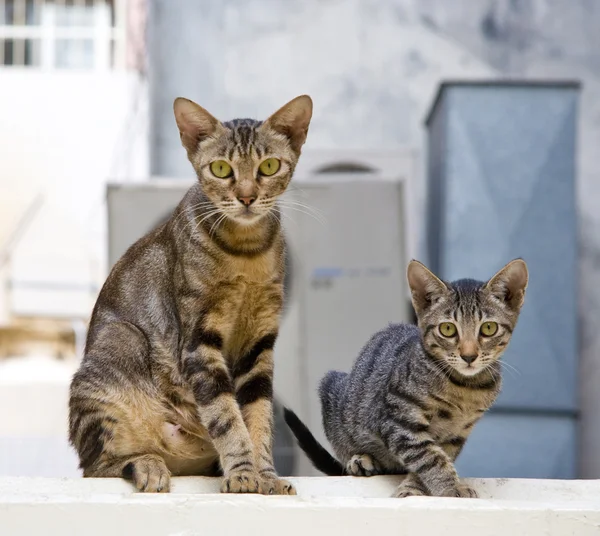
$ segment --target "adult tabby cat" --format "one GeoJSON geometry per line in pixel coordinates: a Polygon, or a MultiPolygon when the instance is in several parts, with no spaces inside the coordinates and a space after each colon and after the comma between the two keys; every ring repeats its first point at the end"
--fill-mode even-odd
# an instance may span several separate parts
{"type": "Polygon", "coordinates": [[[393,496],[400,497],[420,495],[476,497],[475,490],[460,482],[453,464],[475,424],[496,399],[501,387],[501,369],[499,359],[508,344],[519,315],[528,281],[528,272],[524,260],[517,259],[508,264],[486,283],[465,279],[449,283],[443,282],[418,261],[411,261],[406,272],[419,325],[391,325],[373,336],[361,352],[350,373],[331,371],[323,378],[319,389],[325,433],[340,461],[333,458],[317,441],[293,412],[285,409],[285,418],[300,444],[317,469],[330,475],[408,474],[393,496]]]}
{"type": "Polygon", "coordinates": [[[85,477],[126,477],[142,492],[168,492],[171,475],[223,475],[222,492],[296,494],[292,485],[276,476],[272,454],[272,398],[273,352],[283,298],[284,240],[280,227],[277,200],[289,184],[307,134],[312,112],[312,101],[307,95],[295,98],[263,122],[243,118],[222,123],[192,101],[178,98],[173,106],[183,145],[198,178],[169,220],[134,244],[114,267],[102,289],[93,312],[83,361],[70,386],[70,439],[78,453],[85,477]]]}

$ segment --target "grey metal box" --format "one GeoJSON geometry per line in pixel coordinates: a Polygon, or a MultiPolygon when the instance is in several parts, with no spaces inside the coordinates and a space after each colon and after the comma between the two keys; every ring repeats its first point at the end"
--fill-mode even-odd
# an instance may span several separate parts
{"type": "Polygon", "coordinates": [[[515,414],[499,413],[489,413],[475,427],[456,463],[459,474],[463,477],[498,478],[536,478],[569,479],[576,477],[577,421],[569,416],[541,415],[533,417],[526,413],[515,414]]]}

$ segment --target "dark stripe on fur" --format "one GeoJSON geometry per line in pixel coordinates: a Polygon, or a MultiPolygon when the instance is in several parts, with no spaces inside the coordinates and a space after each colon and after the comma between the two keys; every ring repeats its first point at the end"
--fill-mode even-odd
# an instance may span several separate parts
{"type": "Polygon", "coordinates": [[[198,347],[202,345],[219,350],[222,350],[223,341],[221,335],[215,331],[209,330],[205,330],[199,327],[193,332],[187,347],[186,349],[189,353],[193,353],[197,351],[198,347]]]}
{"type": "Polygon", "coordinates": [[[446,444],[451,445],[457,447],[461,447],[465,444],[466,440],[466,438],[460,437],[455,437],[449,439],[442,444],[446,444]]]}
{"type": "Polygon", "coordinates": [[[231,429],[234,422],[234,418],[231,418],[225,421],[218,417],[210,422],[207,427],[207,430],[212,439],[217,439],[223,436],[228,433],[231,429]]]}
{"type": "MultiPolygon", "coordinates": [[[[413,449],[412,447],[408,450],[401,448],[397,449],[397,453],[402,457],[403,463],[407,466],[411,465],[418,460],[422,459],[424,457],[425,449],[428,445],[426,444],[421,448],[417,446],[413,449]]],[[[427,443],[430,445],[432,442],[427,443]]]]}
{"type": "Polygon", "coordinates": [[[448,377],[450,382],[456,386],[464,388],[473,389],[490,390],[496,387],[497,383],[496,381],[492,380],[485,382],[478,383],[475,381],[471,381],[466,378],[459,378],[454,376],[454,374],[449,374],[448,377]]]}
{"type": "Polygon", "coordinates": [[[81,440],[79,445],[80,465],[80,469],[86,469],[95,463],[102,453],[104,446],[103,436],[105,431],[103,425],[103,420],[99,417],[95,417],[86,422],[81,429],[80,434],[81,440]]]}
{"type": "Polygon", "coordinates": [[[304,452],[317,470],[329,476],[343,476],[345,472],[343,465],[332,456],[316,439],[306,426],[292,410],[284,407],[284,420],[296,438],[300,447],[304,452]]]}
{"type": "Polygon", "coordinates": [[[252,464],[248,461],[244,460],[235,464],[230,467],[229,471],[234,471],[244,469],[251,470],[252,468],[252,464]]]}
{"type": "Polygon", "coordinates": [[[406,391],[400,391],[395,388],[390,388],[390,394],[395,397],[408,403],[407,405],[410,406],[411,404],[419,408],[424,411],[428,410],[429,408],[426,403],[426,401],[413,395],[406,391]]]}
{"type": "Polygon", "coordinates": [[[422,463],[417,465],[415,468],[415,472],[420,473],[424,473],[440,466],[442,463],[441,457],[435,456],[428,459],[426,457],[423,461],[423,457],[421,457],[422,463]]]}
{"type": "Polygon", "coordinates": [[[222,393],[233,393],[233,385],[228,373],[224,370],[220,368],[209,368],[199,360],[189,359],[184,362],[183,369],[184,374],[192,386],[196,402],[201,405],[208,405],[222,393]]]}
{"type": "Polygon", "coordinates": [[[444,419],[450,419],[453,417],[452,416],[451,412],[445,409],[441,408],[439,408],[437,413],[439,418],[444,419]]]}
{"type": "Polygon", "coordinates": [[[249,380],[238,389],[236,396],[238,403],[242,406],[250,404],[261,398],[272,399],[273,393],[272,378],[265,375],[259,375],[249,380]]]}
{"type": "Polygon", "coordinates": [[[277,334],[271,333],[263,337],[253,346],[249,352],[236,362],[233,368],[233,377],[236,378],[250,372],[254,367],[258,358],[262,353],[273,349],[276,341],[277,334]]]}
{"type": "Polygon", "coordinates": [[[402,430],[407,430],[414,433],[421,433],[427,431],[429,428],[428,424],[422,423],[417,422],[409,419],[403,415],[391,415],[390,418],[396,426],[402,430]]]}

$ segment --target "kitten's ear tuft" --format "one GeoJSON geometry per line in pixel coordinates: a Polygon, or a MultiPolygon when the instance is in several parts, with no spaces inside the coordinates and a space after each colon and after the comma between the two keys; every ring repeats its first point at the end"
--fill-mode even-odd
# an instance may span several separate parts
{"type": "Polygon", "coordinates": [[[312,100],[308,95],[301,95],[292,100],[278,110],[265,121],[265,125],[282,134],[289,139],[291,147],[296,153],[300,154],[302,146],[305,142],[309,126],[312,116],[313,105],[312,100]]]}
{"type": "Polygon", "coordinates": [[[505,302],[510,307],[515,310],[519,310],[523,304],[525,293],[528,283],[528,269],[524,260],[520,259],[516,259],[510,262],[488,281],[486,288],[497,298],[505,302]]]}
{"type": "Polygon", "coordinates": [[[407,268],[407,277],[411,292],[413,305],[416,313],[419,315],[438,299],[449,291],[448,286],[442,281],[420,262],[412,259],[407,268]]]}
{"type": "Polygon", "coordinates": [[[220,123],[219,121],[203,108],[197,104],[190,100],[181,97],[174,100],[174,114],[179,130],[182,144],[190,154],[198,150],[198,145],[201,141],[214,133],[220,123]]]}

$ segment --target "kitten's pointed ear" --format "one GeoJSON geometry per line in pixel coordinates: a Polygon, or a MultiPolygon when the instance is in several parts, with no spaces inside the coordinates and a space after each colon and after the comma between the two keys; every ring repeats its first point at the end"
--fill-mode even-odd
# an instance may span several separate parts
{"type": "Polygon", "coordinates": [[[418,316],[440,297],[447,293],[449,289],[446,284],[442,281],[421,263],[412,259],[407,268],[407,277],[411,292],[413,305],[418,316]]]}
{"type": "Polygon", "coordinates": [[[213,134],[221,123],[202,107],[190,100],[181,97],[174,100],[174,114],[179,129],[182,145],[187,149],[188,153],[192,153],[196,151],[200,142],[207,137],[213,134]]]}
{"type": "Polygon", "coordinates": [[[494,296],[503,301],[510,307],[515,310],[519,310],[524,302],[524,297],[528,282],[528,269],[526,263],[521,259],[516,259],[510,262],[488,281],[485,288],[489,290],[494,296]]]}
{"type": "Polygon", "coordinates": [[[312,100],[308,95],[303,95],[297,97],[285,105],[267,119],[265,124],[277,132],[284,135],[289,139],[291,147],[296,153],[300,154],[301,148],[306,139],[309,126],[312,116],[313,105],[312,100]]]}

